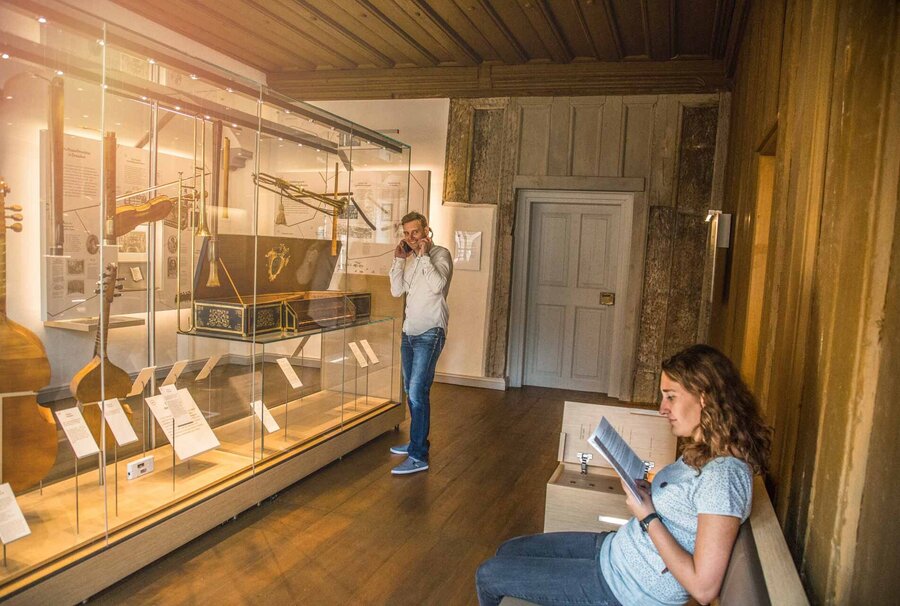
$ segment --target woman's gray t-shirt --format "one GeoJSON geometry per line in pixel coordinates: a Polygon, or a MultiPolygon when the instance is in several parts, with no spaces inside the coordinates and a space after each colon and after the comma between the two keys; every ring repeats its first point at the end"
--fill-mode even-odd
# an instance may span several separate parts
{"type": "MultiPolygon", "coordinates": [[[[681,547],[690,553],[694,552],[699,514],[713,514],[737,517],[743,522],[749,517],[752,501],[752,473],[745,461],[728,456],[710,460],[699,472],[679,459],[659,471],[653,478],[651,491],[653,503],[662,521],[681,547]]],[[[690,596],[667,569],[648,533],[642,532],[637,518],[633,518],[602,544],[598,557],[604,579],[622,604],[641,606],[682,605],[690,596]]]]}

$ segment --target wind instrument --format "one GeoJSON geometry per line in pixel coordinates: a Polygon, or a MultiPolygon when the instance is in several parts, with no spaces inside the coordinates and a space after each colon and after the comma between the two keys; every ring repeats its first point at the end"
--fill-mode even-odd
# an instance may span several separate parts
{"type": "Polygon", "coordinates": [[[224,137],[223,144],[223,165],[224,169],[222,189],[222,196],[223,216],[224,220],[229,218],[228,208],[229,198],[228,199],[229,191],[230,155],[230,140],[228,137],[224,137]]]}
{"type": "Polygon", "coordinates": [[[207,283],[207,287],[220,287],[218,273],[217,238],[218,232],[218,202],[220,173],[222,168],[221,147],[222,149],[223,126],[221,121],[217,120],[213,123],[212,134],[212,166],[210,200],[213,210],[213,215],[211,221],[211,230],[208,249],[209,271],[207,283]]]}
{"type": "Polygon", "coordinates": [[[50,255],[64,255],[64,227],[64,79],[58,76],[51,79],[50,84],[49,131],[51,201],[52,199],[50,223],[52,229],[50,251],[50,255]]]}
{"type": "MultiPolygon", "coordinates": [[[[332,230],[331,253],[332,258],[337,255],[338,223],[339,213],[332,214],[332,230]]],[[[335,163],[334,180],[334,189],[333,196],[337,201],[338,195],[338,179],[339,163],[335,163]]],[[[342,205],[342,213],[344,206],[346,205],[342,205]]]]}
{"type": "Polygon", "coordinates": [[[116,245],[116,228],[115,221],[117,205],[116,200],[116,152],[117,144],[115,132],[110,131],[104,135],[103,144],[104,180],[105,219],[104,226],[104,240],[107,245],[116,245]]]}
{"type": "MultiPolygon", "coordinates": [[[[205,176],[206,172],[205,155],[205,144],[206,134],[205,123],[200,122],[201,133],[200,134],[200,161],[199,172],[201,177],[200,180],[199,223],[195,235],[202,237],[207,237],[211,235],[207,222],[206,199],[206,181],[205,176]]],[[[194,171],[196,176],[198,167],[195,165],[194,171]]]]}

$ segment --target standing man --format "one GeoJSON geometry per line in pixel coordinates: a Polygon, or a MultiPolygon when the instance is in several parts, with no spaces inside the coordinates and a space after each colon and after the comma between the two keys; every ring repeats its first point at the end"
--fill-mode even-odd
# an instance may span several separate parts
{"type": "Polygon", "coordinates": [[[449,313],[447,300],[452,274],[452,259],[448,249],[433,244],[426,217],[416,212],[410,212],[401,219],[404,237],[397,245],[390,273],[391,293],[395,298],[407,294],[401,345],[401,354],[403,385],[407,394],[410,413],[410,443],[392,447],[391,452],[398,455],[407,455],[407,459],[392,470],[392,474],[405,475],[427,470],[429,466],[430,392],[436,364],[444,345],[449,313]]]}

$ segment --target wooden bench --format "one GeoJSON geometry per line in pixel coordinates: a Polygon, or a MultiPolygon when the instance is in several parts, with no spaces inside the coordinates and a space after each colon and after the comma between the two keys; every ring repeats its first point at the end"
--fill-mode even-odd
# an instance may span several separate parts
{"type": "MultiPolygon", "coordinates": [[[[719,606],[754,606],[765,605],[788,606],[808,606],[809,603],[783,536],[781,529],[761,478],[757,477],[754,484],[752,511],[750,518],[741,528],[725,576],[719,598],[712,603],[719,606]]],[[[500,606],[534,606],[531,602],[505,596],[500,606]]]]}

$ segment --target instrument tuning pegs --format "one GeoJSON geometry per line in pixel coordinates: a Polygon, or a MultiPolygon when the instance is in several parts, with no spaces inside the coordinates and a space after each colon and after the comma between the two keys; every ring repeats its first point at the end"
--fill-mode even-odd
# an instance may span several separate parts
{"type": "Polygon", "coordinates": [[[23,209],[21,205],[15,205],[6,206],[5,205],[4,210],[15,212],[21,212],[23,209]]]}
{"type": "Polygon", "coordinates": [[[24,218],[22,214],[18,213],[14,213],[14,214],[5,216],[7,219],[11,219],[18,222],[24,220],[24,218]]]}
{"type": "Polygon", "coordinates": [[[10,229],[14,232],[19,233],[22,231],[22,227],[21,223],[13,223],[15,224],[8,225],[6,229],[10,229]]]}

